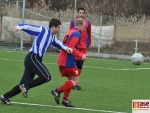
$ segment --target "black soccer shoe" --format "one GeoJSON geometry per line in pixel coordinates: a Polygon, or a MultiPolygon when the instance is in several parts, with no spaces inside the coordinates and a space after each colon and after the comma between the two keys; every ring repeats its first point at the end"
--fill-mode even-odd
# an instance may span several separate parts
{"type": "Polygon", "coordinates": [[[79,84],[75,84],[77,85],[72,89],[77,90],[81,90],[82,88],[79,84]]]}
{"type": "Polygon", "coordinates": [[[0,100],[3,104],[10,105],[10,99],[4,98],[3,95],[0,97],[0,100]]]}
{"type": "Polygon", "coordinates": [[[52,89],[54,90],[51,90],[52,95],[53,95],[55,100],[57,104],[60,104],[59,97],[60,97],[60,93],[55,90],[57,89],[52,89]]]}
{"type": "Polygon", "coordinates": [[[29,96],[27,94],[28,90],[24,85],[24,84],[20,85],[19,86],[19,87],[24,97],[27,98],[29,96]]]}
{"type": "Polygon", "coordinates": [[[62,102],[63,105],[67,107],[74,107],[69,100],[63,99],[62,102]]]}

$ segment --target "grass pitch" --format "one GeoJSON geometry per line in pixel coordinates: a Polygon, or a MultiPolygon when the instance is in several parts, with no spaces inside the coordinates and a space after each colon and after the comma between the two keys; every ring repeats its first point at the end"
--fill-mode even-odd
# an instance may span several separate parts
{"type": "MultiPolygon", "coordinates": [[[[49,82],[37,87],[30,89],[28,93],[28,98],[24,98],[21,93],[15,97],[11,98],[12,106],[7,106],[1,103],[0,104],[0,112],[3,113],[51,113],[71,113],[69,112],[76,113],[91,113],[95,112],[102,113],[123,113],[121,112],[132,113],[132,99],[150,99],[150,89],[149,91],[150,83],[149,84],[150,77],[149,73],[150,69],[150,62],[145,62],[141,65],[137,66],[132,64],[130,61],[124,60],[107,59],[99,58],[95,58],[91,57],[89,60],[85,61],[84,65],[83,70],[80,77],[80,84],[82,87],[81,91],[76,90],[72,90],[71,94],[69,99],[71,100],[73,104],[76,108],[74,109],[69,109],[61,105],[63,104],[57,105],[55,102],[50,92],[53,89],[59,86],[66,81],[66,77],[60,77],[60,75],[57,63],[57,54],[48,53],[43,57],[43,62],[49,70],[52,76],[52,80],[49,82]]],[[[24,58],[28,52],[26,51],[21,52],[19,51],[10,51],[0,50],[0,96],[14,87],[17,83],[18,84],[23,74],[24,68],[23,62],[24,58]]],[[[62,94],[60,100],[62,99],[62,94]]]]}

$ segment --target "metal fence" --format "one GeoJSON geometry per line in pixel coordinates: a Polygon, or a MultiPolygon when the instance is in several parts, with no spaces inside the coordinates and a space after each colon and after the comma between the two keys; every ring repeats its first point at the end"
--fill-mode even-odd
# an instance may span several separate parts
{"type": "MultiPolygon", "coordinates": [[[[144,56],[148,56],[149,54],[150,46],[149,48],[150,38],[150,34],[149,36],[150,30],[150,21],[148,15],[147,17],[143,15],[143,17],[131,16],[127,18],[123,17],[124,16],[116,17],[105,15],[97,15],[87,14],[86,17],[91,21],[92,25],[92,45],[88,49],[89,52],[101,53],[116,54],[127,55],[131,55],[135,52],[139,52],[143,54],[144,56]]],[[[26,49],[32,42],[32,37],[22,35],[18,35],[20,36],[20,38],[16,38],[17,36],[12,33],[9,34],[11,35],[6,35],[9,31],[6,30],[7,23],[11,24],[11,21],[13,25],[15,23],[8,19],[3,20],[4,17],[9,17],[20,18],[20,22],[27,22],[34,23],[38,25],[45,25],[44,21],[45,22],[50,22],[48,21],[52,18],[56,18],[60,20],[63,24],[60,33],[56,35],[60,40],[62,39],[64,35],[68,30],[69,23],[74,17],[74,13],[60,11],[58,12],[52,11],[48,11],[37,9],[31,9],[23,8],[23,3],[22,1],[8,2],[0,1],[1,6],[0,15],[0,47],[10,48],[15,49],[26,49]]]]}

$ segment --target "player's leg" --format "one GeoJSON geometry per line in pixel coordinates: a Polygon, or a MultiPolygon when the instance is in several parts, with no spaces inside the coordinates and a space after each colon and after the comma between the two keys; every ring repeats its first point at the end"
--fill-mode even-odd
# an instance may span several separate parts
{"type": "MultiPolygon", "coordinates": [[[[69,100],[69,98],[72,88],[71,88],[67,90],[63,90],[65,91],[61,90],[64,92],[63,100],[62,98],[62,104],[67,107],[74,107],[69,100]]],[[[79,76],[75,77],[76,76],[70,76],[69,78],[68,76],[68,81],[73,81],[74,85],[76,85],[79,81],[79,76]]],[[[72,85],[72,87],[73,87],[73,86],[72,85]]]]}
{"type": "Polygon", "coordinates": [[[69,100],[69,96],[71,92],[71,89],[67,90],[69,91],[64,91],[64,95],[62,100],[62,104],[67,107],[74,107],[74,105],[72,105],[72,104],[69,100]]]}
{"type": "Polygon", "coordinates": [[[62,104],[66,106],[67,107],[74,107],[74,106],[70,104],[72,103],[64,103],[68,101],[69,102],[68,98],[70,94],[71,90],[75,85],[75,82],[72,80],[67,80],[66,82],[57,88],[52,90],[51,92],[54,97],[55,100],[57,104],[60,104],[59,98],[61,93],[64,92],[63,101],[62,99],[62,104]]]}
{"type": "Polygon", "coordinates": [[[19,89],[19,85],[14,86],[10,91],[9,91],[4,94],[0,97],[0,101],[5,104],[8,105],[10,105],[10,98],[20,93],[22,91],[19,89]]]}
{"type": "Polygon", "coordinates": [[[68,77],[68,80],[63,84],[57,88],[51,91],[53,96],[54,96],[54,98],[57,104],[61,103],[59,101],[59,99],[61,92],[64,92],[63,101],[62,99],[62,104],[67,107],[74,107],[70,102],[68,99],[69,96],[72,88],[77,84],[79,77],[78,77],[79,75],[77,67],[75,68],[60,67],[62,66],[59,67],[61,75],[64,76],[68,77]],[[74,76],[77,77],[75,80],[74,76]]]}
{"type": "MultiPolygon", "coordinates": [[[[55,100],[57,104],[60,104],[59,98],[62,90],[61,87],[58,87],[58,88],[51,90],[52,95],[53,95],[55,100]]],[[[64,66],[59,66],[59,70],[62,76],[63,71],[64,72],[65,72],[64,69],[65,71],[64,66]]]]}
{"type": "Polygon", "coordinates": [[[51,76],[48,70],[44,64],[42,63],[42,59],[35,54],[33,54],[29,53],[25,61],[25,66],[29,68],[32,72],[38,75],[39,77],[33,80],[27,81],[29,82],[25,82],[28,80],[24,78],[24,80],[21,80],[20,84],[21,82],[20,88],[25,98],[26,97],[27,99],[27,95],[28,89],[41,85],[46,82],[50,81],[51,80],[51,76]]]}
{"type": "MultiPolygon", "coordinates": [[[[19,87],[19,85],[17,85],[12,88],[12,89],[1,96],[0,99],[3,103],[9,105],[10,103],[10,98],[11,98],[16,95],[20,93],[21,91],[19,87]]],[[[34,73],[32,73],[32,72],[27,69],[29,68],[25,68],[24,74],[21,80],[21,83],[25,83],[24,84],[34,79],[34,73]]]]}
{"type": "MultiPolygon", "coordinates": [[[[83,64],[84,64],[84,60],[78,60],[77,58],[76,63],[78,69],[79,69],[81,75],[83,64]]],[[[84,54],[86,54],[87,51],[86,48],[79,48],[78,50],[84,54]]],[[[73,89],[81,90],[82,88],[78,83],[73,89]]]]}
{"type": "Polygon", "coordinates": [[[30,88],[26,86],[25,88],[25,84],[26,84],[33,80],[35,76],[34,72],[31,71],[33,70],[29,69],[31,68],[25,67],[24,73],[22,79],[21,78],[19,87],[20,91],[22,91],[23,96],[27,98],[27,93],[29,89],[30,88]]]}
{"type": "MultiPolygon", "coordinates": [[[[11,98],[16,95],[20,93],[21,91],[19,87],[19,85],[14,86],[10,91],[9,91],[4,94],[0,97],[0,101],[4,103],[5,104],[9,105],[10,103],[10,98],[11,98]]],[[[20,83],[26,83],[34,79],[34,73],[30,72],[32,71],[26,67],[25,68],[24,73],[20,83]]]]}
{"type": "MultiPolygon", "coordinates": [[[[79,69],[79,73],[81,74],[82,68],[84,61],[85,60],[76,60],[76,64],[78,69],[79,69]]],[[[76,86],[72,89],[80,90],[83,88],[78,84],[76,84],[76,86]]]]}
{"type": "Polygon", "coordinates": [[[39,76],[35,79],[25,84],[26,87],[32,88],[43,84],[44,83],[45,83],[51,80],[51,76],[48,70],[44,64],[39,62],[39,64],[35,65],[38,67],[34,68],[36,69],[31,71],[35,71],[33,72],[39,76]]]}

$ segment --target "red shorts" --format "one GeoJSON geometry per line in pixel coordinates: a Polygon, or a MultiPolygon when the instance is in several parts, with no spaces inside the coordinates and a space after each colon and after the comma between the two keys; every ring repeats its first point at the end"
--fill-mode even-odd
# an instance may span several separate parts
{"type": "Polygon", "coordinates": [[[78,48],[78,51],[83,52],[81,53],[86,54],[87,50],[86,48],[78,48]]]}
{"type": "Polygon", "coordinates": [[[77,67],[71,68],[63,66],[59,66],[59,71],[60,69],[61,76],[67,76],[65,77],[73,76],[78,77],[80,74],[80,69],[79,71],[77,67]]]}

